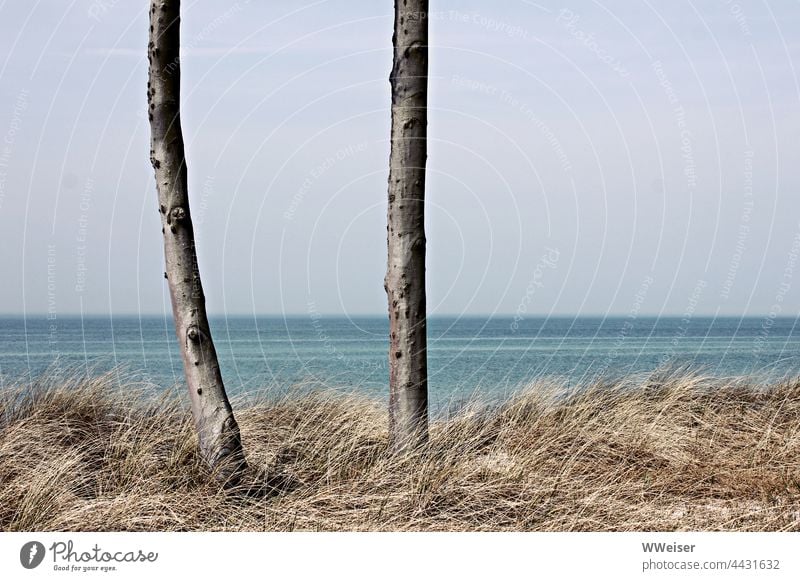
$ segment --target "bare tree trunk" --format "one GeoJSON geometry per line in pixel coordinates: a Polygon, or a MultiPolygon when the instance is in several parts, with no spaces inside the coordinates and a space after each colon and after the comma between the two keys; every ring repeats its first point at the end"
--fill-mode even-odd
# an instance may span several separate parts
{"type": "Polygon", "coordinates": [[[151,0],[150,23],[148,101],[151,136],[150,158],[155,174],[164,240],[166,271],[171,298],[175,329],[181,352],[202,456],[221,481],[235,484],[246,465],[241,444],[240,432],[225,391],[205,309],[205,300],[198,268],[193,229],[189,208],[185,155],[180,118],[180,63],[179,56],[180,0],[151,0]]]}
{"type": "Polygon", "coordinates": [[[390,325],[389,371],[390,377],[390,438],[394,451],[413,449],[425,443],[428,437],[427,353],[425,273],[426,242],[424,228],[425,169],[427,156],[428,0],[395,0],[393,68],[391,74],[392,114],[390,168],[388,190],[388,260],[385,287],[387,293],[390,325]]]}

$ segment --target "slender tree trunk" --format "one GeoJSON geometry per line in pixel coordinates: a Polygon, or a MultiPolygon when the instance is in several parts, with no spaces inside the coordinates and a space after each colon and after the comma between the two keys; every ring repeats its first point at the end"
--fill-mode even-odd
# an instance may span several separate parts
{"type": "Polygon", "coordinates": [[[179,54],[180,0],[151,0],[150,23],[148,101],[151,136],[150,158],[155,174],[164,241],[166,272],[171,298],[175,329],[182,356],[201,453],[218,478],[225,483],[235,483],[246,466],[238,427],[225,391],[205,309],[205,300],[198,268],[187,186],[187,170],[180,118],[180,65],[179,54]]]}
{"type": "Polygon", "coordinates": [[[416,448],[425,443],[428,437],[427,350],[425,271],[426,242],[424,228],[425,171],[427,154],[428,0],[395,0],[393,69],[391,73],[392,113],[390,166],[388,190],[388,260],[385,287],[387,293],[390,325],[389,371],[390,377],[390,436],[393,449],[399,451],[416,448]]]}

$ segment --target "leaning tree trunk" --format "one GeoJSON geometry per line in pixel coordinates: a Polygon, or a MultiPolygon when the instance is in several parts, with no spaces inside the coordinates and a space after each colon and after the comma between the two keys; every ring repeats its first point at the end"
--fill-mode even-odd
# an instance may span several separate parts
{"type": "Polygon", "coordinates": [[[425,273],[426,242],[424,228],[425,169],[427,154],[428,0],[395,0],[393,68],[391,74],[392,109],[391,146],[388,194],[388,260],[385,286],[388,300],[390,327],[389,371],[390,379],[390,436],[393,449],[399,451],[416,448],[425,443],[428,437],[427,351],[425,273]]]}
{"type": "Polygon", "coordinates": [[[199,274],[187,187],[187,170],[180,118],[180,67],[179,54],[180,0],[151,0],[150,21],[148,100],[151,140],[150,158],[155,174],[164,241],[166,272],[171,299],[175,329],[182,356],[201,453],[218,478],[227,484],[237,482],[245,465],[239,429],[225,391],[205,309],[205,299],[199,274]]]}

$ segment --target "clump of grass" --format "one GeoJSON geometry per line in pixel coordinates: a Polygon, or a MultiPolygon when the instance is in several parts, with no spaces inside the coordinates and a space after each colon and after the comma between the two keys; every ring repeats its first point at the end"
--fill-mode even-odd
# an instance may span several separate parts
{"type": "Polygon", "coordinates": [[[34,385],[9,386],[0,396],[0,530],[116,530],[155,531],[212,530],[416,530],[483,531],[800,530],[800,381],[760,389],[743,379],[727,381],[679,372],[663,379],[641,378],[589,386],[568,393],[557,385],[535,384],[499,406],[487,407],[474,402],[432,425],[429,448],[400,458],[387,453],[386,409],[381,401],[329,391],[305,392],[276,400],[240,401],[235,404],[250,468],[241,485],[224,491],[210,479],[199,459],[191,419],[181,393],[173,391],[158,397],[131,380],[121,389],[115,375],[67,379],[40,378],[34,385]]]}

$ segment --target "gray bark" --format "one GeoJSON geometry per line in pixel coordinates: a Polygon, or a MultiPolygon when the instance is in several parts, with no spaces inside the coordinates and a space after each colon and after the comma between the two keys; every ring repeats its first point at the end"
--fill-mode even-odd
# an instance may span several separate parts
{"type": "Polygon", "coordinates": [[[390,76],[392,100],[391,152],[388,191],[388,256],[385,286],[387,294],[390,325],[389,372],[390,380],[390,435],[392,448],[396,451],[414,449],[425,443],[428,437],[427,348],[425,273],[426,242],[424,228],[425,171],[427,154],[428,0],[395,0],[393,69],[390,76]]]}
{"type": "Polygon", "coordinates": [[[189,209],[187,170],[180,118],[180,65],[179,54],[180,0],[152,0],[150,7],[149,76],[147,93],[151,134],[150,160],[154,169],[161,217],[167,279],[171,298],[175,329],[182,357],[201,454],[218,479],[226,483],[235,483],[246,466],[238,427],[225,391],[209,326],[197,260],[192,222],[189,209]]]}

